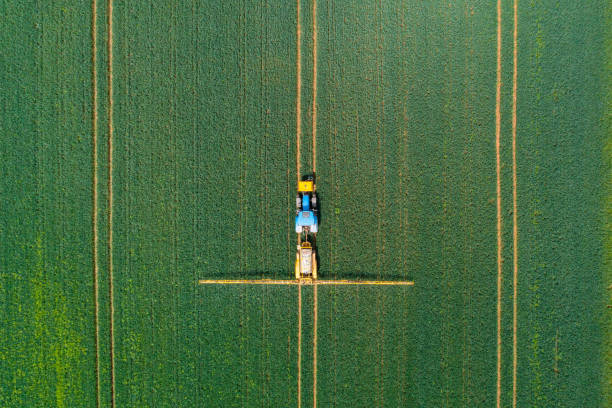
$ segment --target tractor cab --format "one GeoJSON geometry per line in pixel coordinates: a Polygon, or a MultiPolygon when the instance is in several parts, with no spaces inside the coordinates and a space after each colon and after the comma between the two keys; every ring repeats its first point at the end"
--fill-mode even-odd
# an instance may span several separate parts
{"type": "Polygon", "coordinates": [[[296,199],[296,210],[295,229],[296,233],[301,234],[302,232],[309,233],[317,233],[318,229],[318,215],[317,198],[314,189],[314,182],[311,176],[308,180],[298,182],[298,193],[296,199]]]}

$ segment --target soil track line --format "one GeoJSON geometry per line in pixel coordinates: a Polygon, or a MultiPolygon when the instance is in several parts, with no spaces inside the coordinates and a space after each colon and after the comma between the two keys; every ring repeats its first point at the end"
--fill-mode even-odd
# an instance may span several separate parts
{"type": "Polygon", "coordinates": [[[318,304],[317,285],[315,284],[313,288],[313,300],[314,304],[313,313],[313,407],[316,408],[317,404],[317,342],[318,308],[318,304]]]}
{"type": "MultiPolygon", "coordinates": [[[[313,94],[312,109],[312,168],[313,174],[316,174],[316,148],[317,126],[317,4],[316,0],[313,0],[312,4],[313,32],[313,86],[312,90],[313,94]]],[[[316,399],[315,401],[315,408],[316,406],[316,399]]]]}
{"type": "MultiPolygon", "coordinates": [[[[317,5],[316,0],[312,0],[313,37],[313,86],[312,90],[313,94],[312,109],[312,169],[313,175],[316,175],[316,147],[317,125],[317,13],[317,5]]],[[[318,319],[318,304],[317,285],[314,285],[313,292],[313,300],[314,304],[313,311],[313,408],[317,408],[317,347],[318,337],[317,333],[318,319]]]]}
{"type": "Polygon", "coordinates": [[[115,376],[114,353],[114,312],[113,289],[113,234],[113,189],[112,185],[113,177],[113,76],[113,28],[112,24],[113,14],[113,0],[107,0],[107,17],[108,37],[107,41],[108,63],[108,96],[109,102],[108,125],[108,234],[109,288],[109,302],[110,316],[109,321],[110,343],[110,379],[111,407],[115,407],[115,376]]]}
{"type": "Polygon", "coordinates": [[[501,310],[502,272],[502,225],[501,202],[501,174],[500,151],[501,123],[501,58],[502,38],[501,34],[502,20],[501,0],[497,0],[497,58],[496,101],[496,125],[495,129],[496,137],[495,143],[496,147],[496,175],[497,215],[497,389],[496,404],[497,408],[501,408],[501,353],[502,349],[501,330],[501,310]]]}
{"type": "Polygon", "coordinates": [[[296,72],[296,82],[297,86],[296,93],[296,134],[297,180],[300,181],[300,157],[301,121],[301,37],[300,0],[297,0],[297,41],[296,72]]]}
{"type": "Polygon", "coordinates": [[[97,122],[98,118],[97,103],[97,24],[97,0],[92,0],[92,18],[91,22],[92,50],[91,60],[92,66],[92,164],[92,228],[93,238],[92,247],[94,307],[95,341],[95,365],[96,387],[96,407],[99,408],[101,404],[100,391],[99,330],[99,299],[98,276],[98,239],[97,214],[98,208],[97,203],[98,199],[97,190],[98,186],[97,161],[97,122]]]}
{"type": "Polygon", "coordinates": [[[518,236],[517,213],[517,184],[516,161],[516,145],[517,123],[517,32],[517,20],[518,8],[517,6],[518,0],[514,0],[513,5],[513,79],[512,102],[512,153],[513,193],[513,398],[512,407],[516,408],[517,404],[517,308],[518,295],[517,291],[518,281],[518,236]]]}
{"type": "Polygon", "coordinates": [[[302,285],[298,283],[298,379],[297,390],[298,408],[302,407],[301,406],[301,355],[302,333],[302,285]]]}
{"type": "MultiPolygon", "coordinates": [[[[297,12],[296,19],[296,47],[297,51],[296,60],[296,169],[297,178],[298,184],[301,179],[300,168],[300,160],[301,156],[300,151],[301,127],[301,15],[300,10],[301,4],[300,0],[296,0],[296,7],[297,12]]],[[[297,392],[298,408],[301,408],[301,368],[302,324],[302,288],[298,281],[298,367],[297,392]]],[[[298,247],[301,242],[301,238],[298,234],[298,247]]]]}

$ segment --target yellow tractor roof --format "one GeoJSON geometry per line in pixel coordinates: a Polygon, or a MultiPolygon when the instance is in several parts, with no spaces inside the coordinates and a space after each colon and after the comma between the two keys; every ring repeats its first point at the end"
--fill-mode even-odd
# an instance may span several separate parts
{"type": "Polygon", "coordinates": [[[313,192],[314,190],[314,185],[313,181],[299,181],[298,184],[298,192],[313,192]]]}

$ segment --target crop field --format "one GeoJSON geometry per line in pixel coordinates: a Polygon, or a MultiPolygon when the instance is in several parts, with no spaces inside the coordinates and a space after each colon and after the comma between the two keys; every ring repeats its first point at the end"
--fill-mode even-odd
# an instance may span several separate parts
{"type": "Polygon", "coordinates": [[[537,0],[268,0],[0,1],[0,407],[612,407],[612,5],[609,1],[537,0]],[[321,279],[414,281],[414,286],[251,285],[200,285],[199,279],[292,279],[297,239],[294,230],[296,180],[314,172],[321,210],[317,247],[321,279]]]}

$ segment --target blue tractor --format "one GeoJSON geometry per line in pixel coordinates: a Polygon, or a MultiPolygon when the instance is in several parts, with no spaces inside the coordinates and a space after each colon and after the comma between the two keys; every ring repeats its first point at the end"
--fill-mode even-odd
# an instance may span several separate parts
{"type": "Polygon", "coordinates": [[[296,200],[296,210],[295,229],[296,233],[300,234],[303,232],[307,234],[310,233],[316,234],[318,230],[318,215],[317,198],[314,189],[314,182],[312,178],[298,182],[298,194],[296,200]]]}

